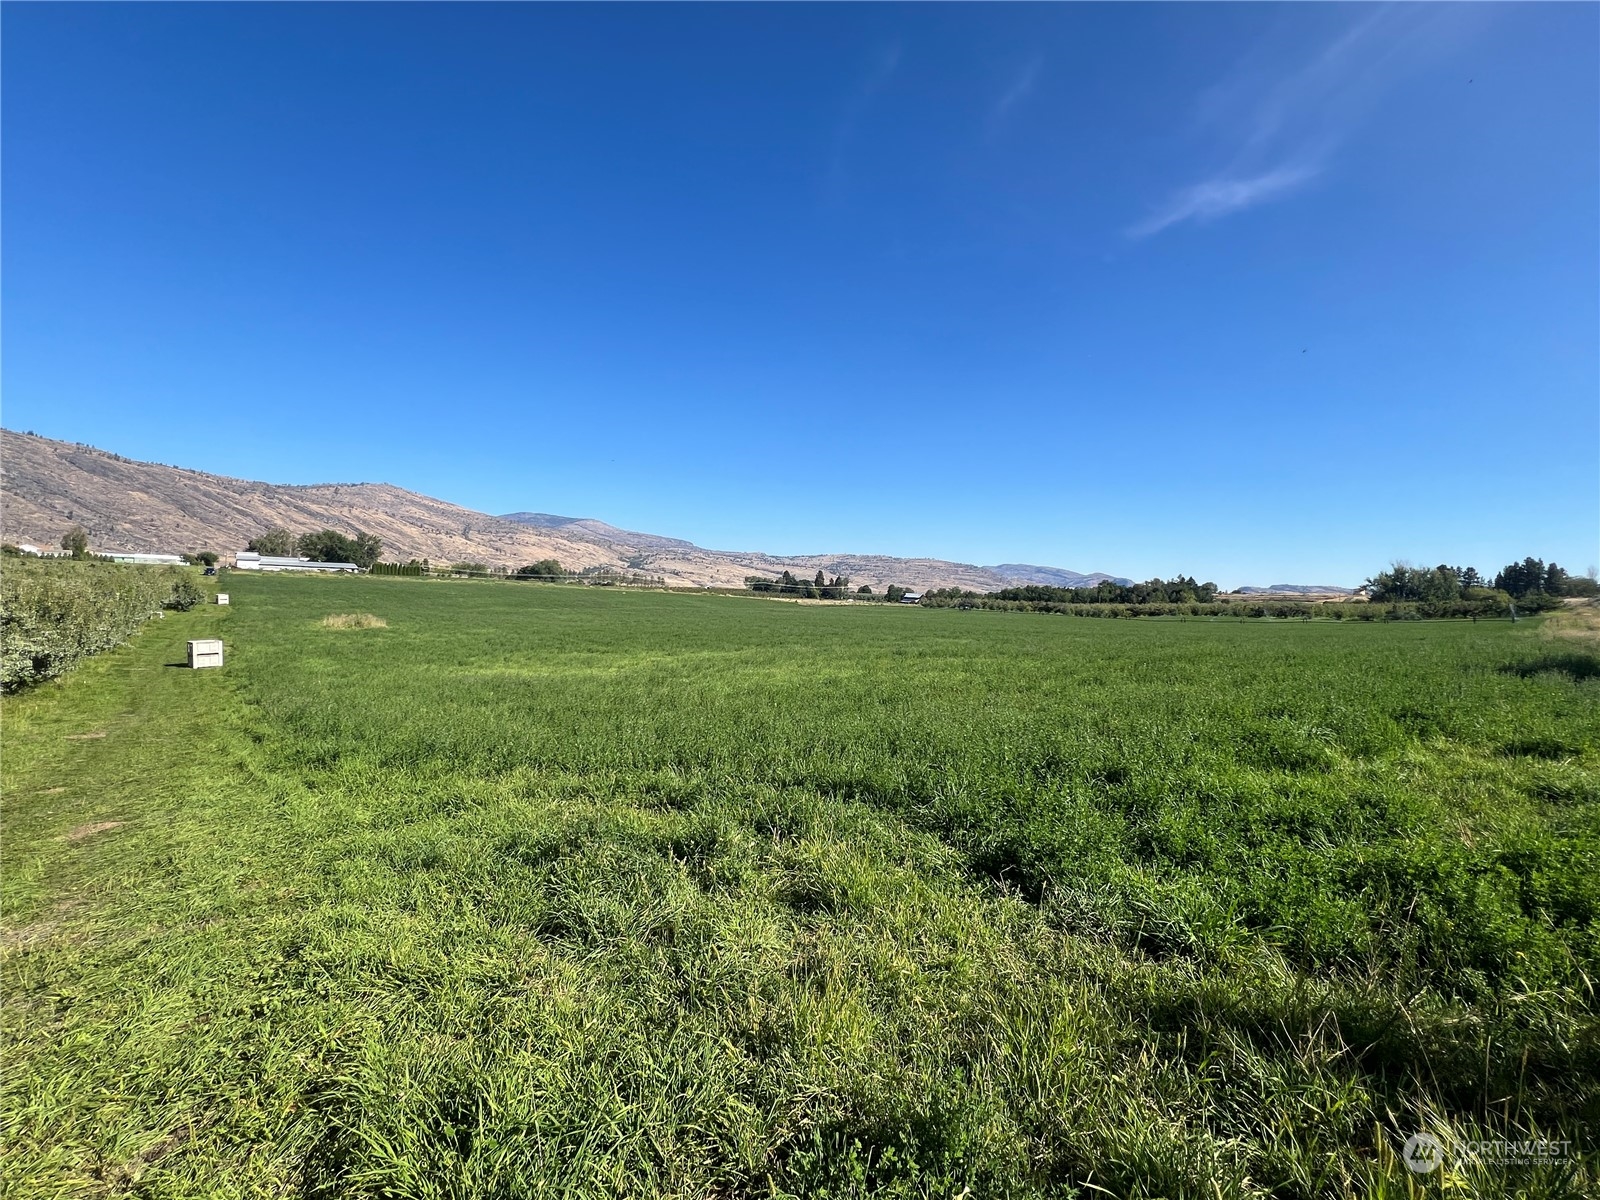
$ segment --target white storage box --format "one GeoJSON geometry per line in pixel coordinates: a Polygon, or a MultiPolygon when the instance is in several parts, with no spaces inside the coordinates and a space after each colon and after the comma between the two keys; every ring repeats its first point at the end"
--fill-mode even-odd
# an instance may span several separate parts
{"type": "Polygon", "coordinates": [[[218,667],[223,666],[223,643],[221,639],[199,639],[188,641],[188,664],[191,668],[218,667]]]}
{"type": "Polygon", "coordinates": [[[216,604],[225,606],[229,604],[229,593],[217,593],[216,598],[216,604]]]}

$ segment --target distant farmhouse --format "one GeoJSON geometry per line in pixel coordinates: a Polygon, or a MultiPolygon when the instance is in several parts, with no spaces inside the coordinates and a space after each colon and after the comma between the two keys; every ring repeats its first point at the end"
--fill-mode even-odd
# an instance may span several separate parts
{"type": "Polygon", "coordinates": [[[186,561],[181,555],[158,553],[107,551],[103,555],[115,562],[122,563],[153,565],[183,565],[186,561]]]}
{"type": "Polygon", "coordinates": [[[360,569],[356,564],[343,562],[320,562],[297,557],[263,555],[250,551],[239,551],[235,557],[236,568],[242,570],[277,571],[313,571],[339,573],[358,573],[360,569]]]}

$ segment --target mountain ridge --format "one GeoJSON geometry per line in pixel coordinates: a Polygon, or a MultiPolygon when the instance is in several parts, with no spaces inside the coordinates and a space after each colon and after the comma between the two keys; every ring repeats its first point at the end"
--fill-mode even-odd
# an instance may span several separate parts
{"type": "Polygon", "coordinates": [[[1124,586],[1132,584],[1133,580],[1100,572],[1084,574],[1060,568],[1023,564],[1010,563],[997,565],[986,568],[1004,576],[1015,584],[1022,585],[1030,584],[1068,588],[1092,588],[1101,582],[1107,580],[1124,586]]]}
{"type": "MultiPolygon", "coordinates": [[[[570,569],[603,568],[657,576],[675,585],[742,586],[746,575],[811,574],[842,575],[880,591],[890,583],[917,589],[949,587],[989,592],[1034,579],[986,567],[940,559],[854,554],[781,555],[704,549],[686,540],[620,529],[599,520],[530,512],[493,516],[386,483],[272,484],[128,458],[99,448],[0,428],[0,537],[52,547],[69,526],[83,524],[96,550],[192,552],[204,549],[232,553],[265,528],[282,525],[300,533],[324,527],[372,533],[383,540],[385,559],[425,558],[435,562],[478,561],[509,568],[552,557],[570,569]]],[[[1009,564],[1029,571],[1098,580],[1056,568],[1009,564]]]]}
{"type": "Polygon", "coordinates": [[[1242,586],[1234,589],[1234,594],[1247,595],[1292,594],[1301,595],[1353,595],[1356,589],[1329,585],[1275,584],[1266,587],[1242,586]]]}

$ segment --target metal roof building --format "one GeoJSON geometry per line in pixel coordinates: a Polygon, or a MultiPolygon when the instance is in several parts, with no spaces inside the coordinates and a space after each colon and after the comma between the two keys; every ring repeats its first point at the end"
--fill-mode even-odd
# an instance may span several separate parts
{"type": "Polygon", "coordinates": [[[242,570],[279,571],[312,571],[342,573],[357,573],[361,569],[353,563],[331,562],[319,562],[297,557],[271,556],[249,551],[239,551],[235,557],[236,568],[242,570]]]}
{"type": "Polygon", "coordinates": [[[181,555],[158,553],[107,551],[104,554],[115,562],[151,565],[183,565],[185,561],[181,555]]]}

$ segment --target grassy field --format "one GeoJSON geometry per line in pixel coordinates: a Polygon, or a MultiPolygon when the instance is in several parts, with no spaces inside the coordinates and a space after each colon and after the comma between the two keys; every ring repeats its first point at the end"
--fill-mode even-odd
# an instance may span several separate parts
{"type": "Polygon", "coordinates": [[[1537,623],[1128,622],[503,584],[231,576],[232,606],[181,613],[5,708],[3,1177],[7,1196],[1232,1196],[1595,1195],[1600,1089],[1600,662],[1590,641],[1542,636],[1537,623]],[[1497,1166],[1459,1153],[1462,1142],[1531,1136],[1572,1142],[1546,1166],[1497,1166]],[[1446,1141],[1447,1168],[1418,1176],[1396,1156],[1415,1131],[1446,1141]],[[217,635],[229,646],[222,671],[178,670],[184,638],[217,635]]]}

